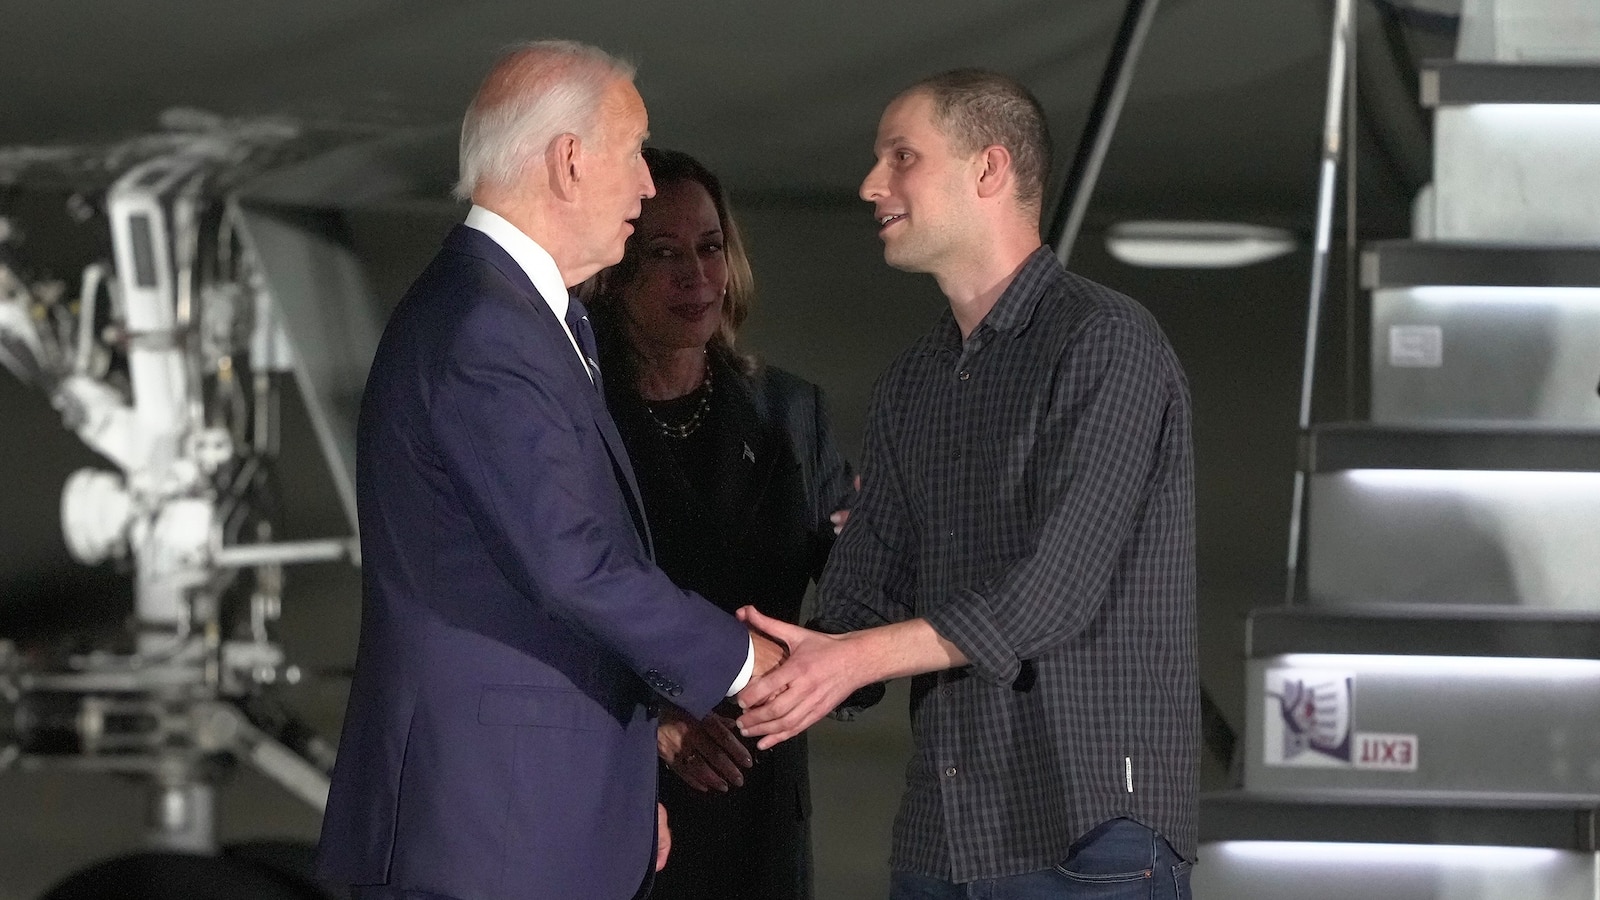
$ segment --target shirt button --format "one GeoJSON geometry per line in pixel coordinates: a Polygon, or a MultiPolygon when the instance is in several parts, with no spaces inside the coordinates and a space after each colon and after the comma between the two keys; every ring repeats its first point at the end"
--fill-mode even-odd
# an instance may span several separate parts
{"type": "Polygon", "coordinates": [[[958,375],[959,380],[964,382],[969,380],[971,376],[970,371],[964,370],[961,370],[958,375]]]}
{"type": "Polygon", "coordinates": [[[953,778],[957,773],[957,768],[953,766],[945,768],[944,772],[945,776],[953,778]]]}

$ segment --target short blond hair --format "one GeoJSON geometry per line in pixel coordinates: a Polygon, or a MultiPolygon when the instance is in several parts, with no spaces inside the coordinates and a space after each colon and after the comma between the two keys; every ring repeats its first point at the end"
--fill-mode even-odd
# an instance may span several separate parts
{"type": "Polygon", "coordinates": [[[1000,145],[1011,155],[1018,202],[1034,211],[1042,208],[1043,190],[1051,169],[1052,145],[1043,108],[1033,94],[1017,79],[987,70],[963,67],[924,78],[903,91],[900,96],[924,93],[933,100],[935,123],[960,156],[971,156],[986,147],[1000,145]]]}

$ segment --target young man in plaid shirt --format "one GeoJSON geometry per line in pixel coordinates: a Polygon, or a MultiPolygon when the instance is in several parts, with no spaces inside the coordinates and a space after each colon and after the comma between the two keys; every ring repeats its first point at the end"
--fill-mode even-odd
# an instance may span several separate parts
{"type": "Polygon", "coordinates": [[[934,275],[950,306],[935,328],[897,358],[875,387],[867,431],[862,490],[821,582],[815,632],[744,612],[747,623],[789,643],[792,657],[741,694],[743,730],[767,747],[804,730],[864,685],[912,675],[911,713],[916,748],[893,838],[891,898],[1187,897],[1196,843],[1195,799],[1199,736],[1190,401],[1180,364],[1152,316],[1133,300],[1064,270],[1040,237],[1041,195],[1049,167],[1049,141],[1041,108],[1021,84],[990,72],[959,70],[923,79],[894,99],[884,113],[862,197],[872,203],[889,265],[934,275]]]}

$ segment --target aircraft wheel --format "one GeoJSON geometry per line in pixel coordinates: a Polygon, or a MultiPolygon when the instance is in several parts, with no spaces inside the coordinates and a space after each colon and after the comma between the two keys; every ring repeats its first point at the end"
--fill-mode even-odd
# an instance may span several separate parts
{"type": "Polygon", "coordinates": [[[334,893],[318,883],[314,875],[315,843],[290,840],[255,840],[225,845],[221,851],[225,857],[256,866],[311,892],[306,896],[320,900],[344,900],[344,895],[334,893]]]}
{"type": "Polygon", "coordinates": [[[69,876],[43,894],[39,900],[323,900],[327,896],[310,883],[301,883],[247,859],[168,852],[141,852],[99,862],[69,876]]]}

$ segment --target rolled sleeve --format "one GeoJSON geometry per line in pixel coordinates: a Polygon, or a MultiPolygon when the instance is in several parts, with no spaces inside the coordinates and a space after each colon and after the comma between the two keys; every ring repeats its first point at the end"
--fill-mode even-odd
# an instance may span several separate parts
{"type": "Polygon", "coordinates": [[[974,673],[992,682],[1011,682],[1020,672],[1022,658],[1018,654],[1015,643],[1001,628],[999,619],[983,596],[970,590],[956,592],[952,600],[926,613],[925,618],[940,636],[956,645],[967,658],[974,673]]]}

